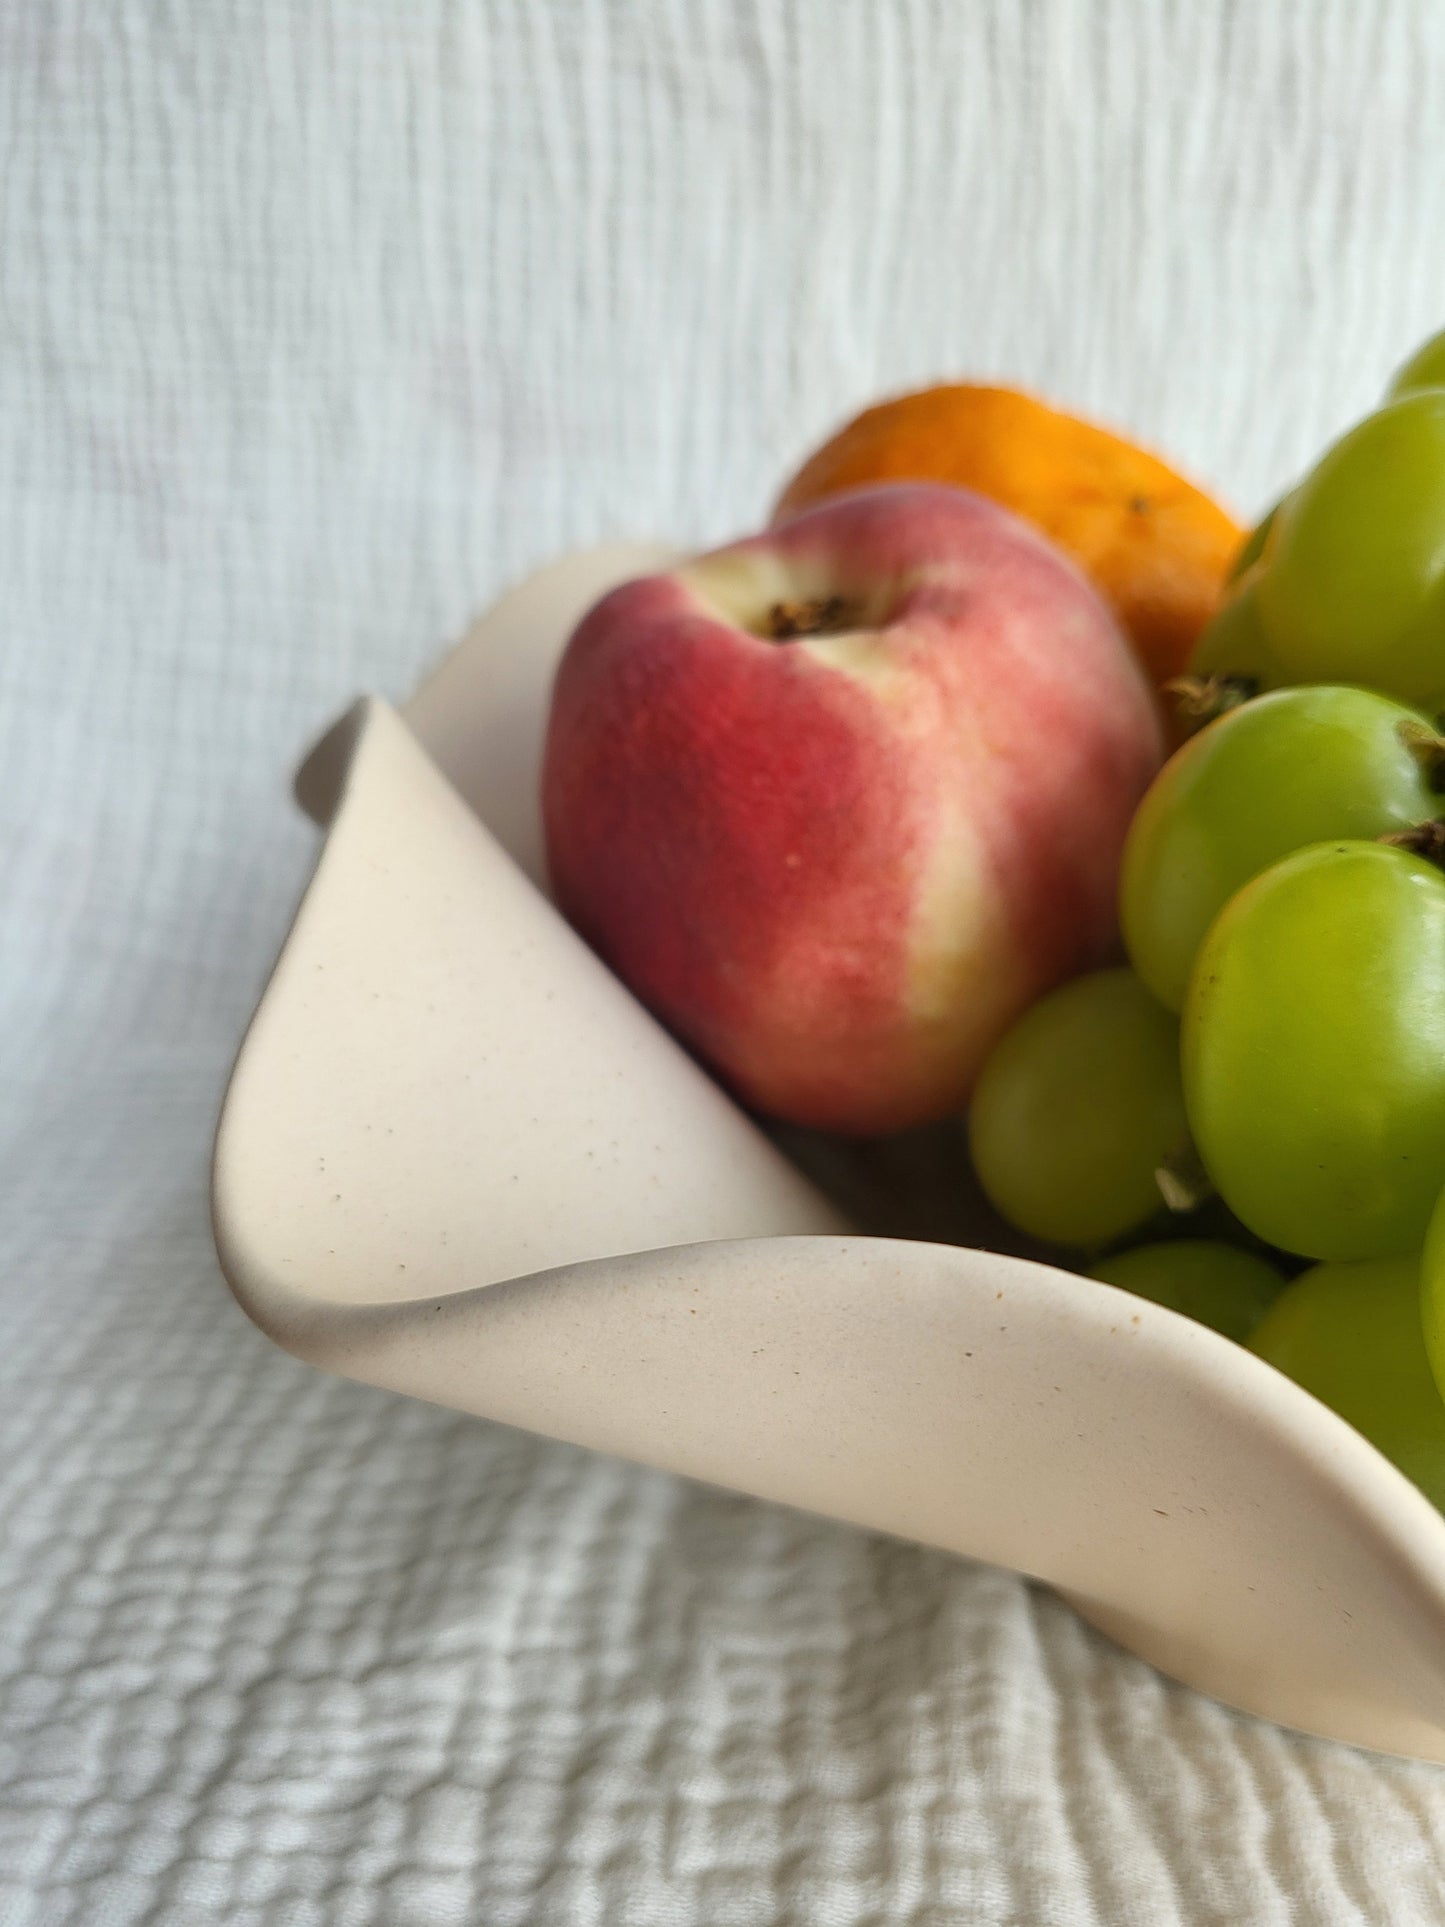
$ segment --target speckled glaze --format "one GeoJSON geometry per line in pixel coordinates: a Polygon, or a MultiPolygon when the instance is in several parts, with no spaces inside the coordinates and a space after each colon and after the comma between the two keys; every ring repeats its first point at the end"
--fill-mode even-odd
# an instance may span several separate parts
{"type": "Polygon", "coordinates": [[[857,1236],[574,936],[545,897],[536,793],[550,669],[576,617],[605,587],[666,562],[652,547],[578,555],[530,580],[482,620],[401,715],[366,699],[319,744],[297,781],[302,802],[329,829],[317,870],[236,1064],[217,1135],[212,1206],[222,1267],[245,1310],[275,1341],[324,1369],[1019,1570],[1055,1584],[1095,1624],[1170,1674],[1242,1708],[1305,1730],[1391,1752],[1445,1761],[1445,1519],[1351,1428],[1248,1352],[1165,1309],[1046,1266],[969,1248],[857,1236]]]}

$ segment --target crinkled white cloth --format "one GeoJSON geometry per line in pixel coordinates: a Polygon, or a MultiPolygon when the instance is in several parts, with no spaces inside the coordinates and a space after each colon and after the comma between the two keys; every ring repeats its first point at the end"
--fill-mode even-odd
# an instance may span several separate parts
{"type": "Polygon", "coordinates": [[[755,1923],[1168,1927],[1173,1923],[1438,1923],[1445,1915],[1445,1775],[1283,1735],[1166,1683],[1023,1582],[322,1378],[274,1351],[235,1310],[215,1270],[204,1211],[208,1137],[228,1060],[304,880],[313,840],[287,804],[286,772],[304,740],[362,686],[399,694],[480,603],[527,566],[606,533],[718,539],[758,519],[786,468],[837,418],[877,392],[960,371],[1021,380],[1148,435],[1253,511],[1371,397],[1413,341],[1445,317],[1445,13],[1435,1],[1048,0],[8,0],[0,14],[0,1506],[0,1924],[750,1927],[755,1923]]]}

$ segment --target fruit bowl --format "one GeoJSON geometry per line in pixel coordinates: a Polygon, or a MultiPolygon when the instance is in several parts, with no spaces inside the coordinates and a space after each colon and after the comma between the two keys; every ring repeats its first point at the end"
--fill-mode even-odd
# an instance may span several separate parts
{"type": "MultiPolygon", "coordinates": [[[[1237,1707],[1308,1732],[1401,1755],[1445,1761],[1445,1518],[1353,1428],[1245,1349],[1160,1306],[1015,1253],[858,1230],[847,1187],[851,1157],[767,1136],[650,1017],[565,924],[546,897],[536,794],[548,686],[562,644],[581,612],[607,587],[672,559],[657,547],[609,548],[570,557],[529,580],[482,618],[402,712],[367,697],[327,734],[298,774],[298,799],[327,831],[317,868],[235,1065],[216,1138],[212,1210],[222,1268],[242,1307],[276,1343],[328,1371],[1013,1569],[1054,1586],[1094,1625],[1162,1670],[1237,1707]]],[[[887,1154],[863,1175],[888,1188],[887,1154]]]]}

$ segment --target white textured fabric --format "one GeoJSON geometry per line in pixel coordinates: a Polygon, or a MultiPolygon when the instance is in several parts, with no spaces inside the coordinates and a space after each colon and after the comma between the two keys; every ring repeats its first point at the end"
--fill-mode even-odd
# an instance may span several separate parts
{"type": "Polygon", "coordinates": [[[206,1145],[228,1059],[305,875],[312,842],[286,801],[287,766],[310,733],[363,686],[398,694],[480,603],[529,564],[608,533],[718,539],[758,519],[786,468],[837,418],[880,391],[959,371],[1021,380],[1146,434],[1254,510],[1445,313],[1445,9],[1411,0],[1034,0],[5,0],[0,47],[0,1923],[750,1927],[755,1923],[1170,1927],[1175,1923],[1436,1923],[1445,1917],[1445,1775],[1283,1735],[1167,1684],[1022,1582],[321,1378],[269,1348],[234,1308],[216,1275],[204,1218],[206,1145]]]}

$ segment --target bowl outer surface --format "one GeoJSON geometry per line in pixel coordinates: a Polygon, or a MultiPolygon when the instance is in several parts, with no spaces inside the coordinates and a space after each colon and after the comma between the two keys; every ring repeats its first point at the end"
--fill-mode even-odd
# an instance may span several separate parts
{"type": "MultiPolygon", "coordinates": [[[[1359,1435],[1258,1359],[1171,1312],[1047,1266],[957,1247],[858,1237],[587,951],[461,794],[484,795],[494,720],[482,718],[470,765],[458,729],[448,737],[449,781],[415,732],[382,703],[365,702],[331,735],[300,780],[332,827],[318,869],[236,1066],[217,1138],[213,1208],[221,1260],[243,1306],[279,1343],[329,1370],[1027,1572],[1056,1584],[1097,1624],[1166,1670],[1235,1704],[1304,1729],[1396,1752],[1445,1759],[1445,1521],[1359,1435]]],[[[620,563],[615,553],[523,587],[430,684],[483,698],[496,649],[554,660],[574,611],[620,563]]],[[[520,801],[499,825],[525,861],[529,818],[520,801]]]]}

